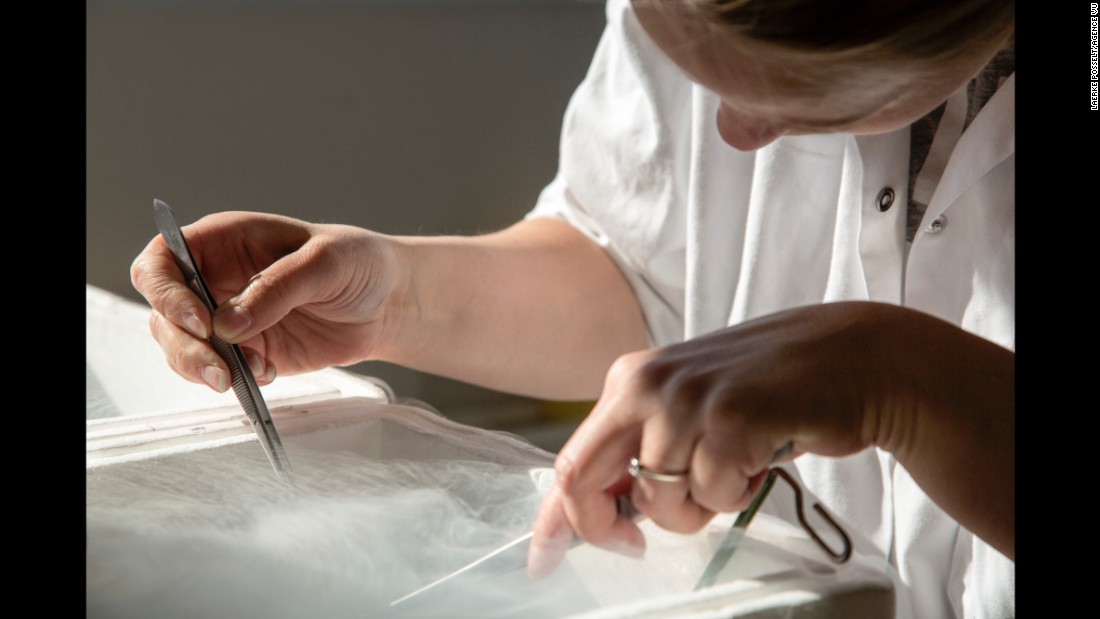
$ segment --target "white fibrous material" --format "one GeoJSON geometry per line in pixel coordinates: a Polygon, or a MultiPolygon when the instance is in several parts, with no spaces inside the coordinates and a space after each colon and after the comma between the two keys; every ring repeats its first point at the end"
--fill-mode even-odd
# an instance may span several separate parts
{"type": "Polygon", "coordinates": [[[557,617],[591,608],[595,603],[565,570],[545,580],[531,581],[522,570],[474,584],[445,599],[446,607],[390,608],[390,602],[452,571],[531,529],[541,498],[529,467],[460,460],[424,461],[377,460],[346,452],[294,451],[294,486],[279,481],[254,442],[216,450],[202,450],[165,460],[152,459],[133,465],[89,469],[87,488],[87,616],[107,618],[240,617],[360,618],[386,616],[498,616],[557,617]]]}
{"type": "Polygon", "coordinates": [[[697,534],[674,534],[645,519],[638,524],[646,539],[645,559],[635,559],[582,543],[550,577],[532,582],[521,568],[485,579],[462,578],[392,608],[390,603],[464,566],[531,530],[541,499],[553,484],[552,455],[515,436],[457,424],[418,402],[395,404],[392,390],[375,380],[333,369],[283,379],[263,388],[293,470],[293,485],[279,481],[234,397],[180,380],[164,362],[163,352],[148,335],[149,309],[88,286],[87,306],[86,617],[91,619],[363,619],[383,617],[570,619],[683,619],[803,617],[892,617],[894,585],[879,571],[885,560],[872,556],[843,567],[832,567],[801,529],[767,514],[769,506],[788,505],[791,498],[773,492],[716,587],[696,592],[694,587],[735,517],[723,513],[697,534]]]}

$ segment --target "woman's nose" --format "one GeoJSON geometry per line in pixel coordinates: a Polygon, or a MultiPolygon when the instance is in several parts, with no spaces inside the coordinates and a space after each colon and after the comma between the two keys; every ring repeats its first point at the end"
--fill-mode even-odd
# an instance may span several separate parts
{"type": "Polygon", "coordinates": [[[724,103],[719,106],[716,121],[718,131],[724,142],[737,149],[744,151],[750,151],[758,149],[772,142],[784,134],[785,130],[768,122],[741,114],[724,103]]]}

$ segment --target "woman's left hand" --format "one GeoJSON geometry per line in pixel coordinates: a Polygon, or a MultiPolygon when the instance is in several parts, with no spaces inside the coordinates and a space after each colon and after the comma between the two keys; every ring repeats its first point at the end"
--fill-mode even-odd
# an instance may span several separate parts
{"type": "MultiPolygon", "coordinates": [[[[956,425],[945,435],[923,431],[939,414],[926,415],[926,410],[946,407],[938,389],[956,390],[958,377],[944,385],[933,384],[978,354],[1008,361],[1008,375],[1012,373],[1013,354],[931,316],[897,306],[870,302],[844,302],[803,307],[771,315],[665,348],[631,353],[620,358],[609,371],[600,401],[557,456],[555,486],[545,499],[537,519],[527,572],[536,577],[552,571],[562,559],[574,532],[595,545],[639,556],[644,550],[644,540],[636,525],[616,513],[616,497],[629,491],[636,507],[663,529],[686,533],[700,530],[716,513],[744,510],[762,484],[772,463],[807,453],[839,457],[876,445],[896,451],[900,462],[917,452],[936,456],[945,449],[966,455],[966,440],[983,441],[982,432],[956,425]],[[680,481],[634,480],[626,474],[626,465],[635,456],[647,470],[685,474],[680,481]],[[962,451],[952,445],[962,440],[962,451]]],[[[937,501],[936,490],[924,489],[937,501]]],[[[995,368],[1005,380],[1003,365],[995,368]]],[[[1010,376],[1007,397],[1013,397],[1010,376]]]]}

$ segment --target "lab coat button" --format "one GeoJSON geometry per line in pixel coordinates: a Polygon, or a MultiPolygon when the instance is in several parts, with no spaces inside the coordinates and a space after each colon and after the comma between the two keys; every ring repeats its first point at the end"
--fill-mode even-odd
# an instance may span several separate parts
{"type": "Polygon", "coordinates": [[[941,232],[946,227],[947,219],[945,215],[941,214],[934,219],[926,228],[926,232],[933,234],[941,232]]]}
{"type": "Polygon", "coordinates": [[[879,192],[875,202],[877,209],[881,212],[885,212],[889,210],[894,203],[895,193],[891,187],[885,187],[879,192]]]}

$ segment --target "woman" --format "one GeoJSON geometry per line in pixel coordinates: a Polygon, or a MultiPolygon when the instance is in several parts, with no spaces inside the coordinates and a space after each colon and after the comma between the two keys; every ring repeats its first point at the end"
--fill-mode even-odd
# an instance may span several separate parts
{"type": "Polygon", "coordinates": [[[161,239],[154,239],[131,268],[134,284],[154,308],[151,329],[178,374],[224,391],[228,371],[205,340],[211,330],[246,347],[261,385],[275,376],[377,358],[501,390],[546,398],[600,400],[557,459],[558,482],[541,509],[528,570],[535,576],[553,570],[573,532],[598,545],[637,554],[645,547],[637,528],[614,512],[614,497],[626,491],[655,523],[675,531],[697,531],[717,512],[745,508],[770,466],[780,461],[855,534],[856,549],[898,575],[898,616],[1014,616],[1014,150],[1013,5],[1005,2],[848,3],[815,1],[609,0],[608,25],[589,71],[565,114],[559,172],[526,219],[506,230],[481,237],[397,237],[255,213],[213,214],[184,230],[221,307],[212,320],[183,284],[161,239]],[[632,456],[651,469],[679,475],[679,482],[633,480],[624,471],[632,456]]]}

